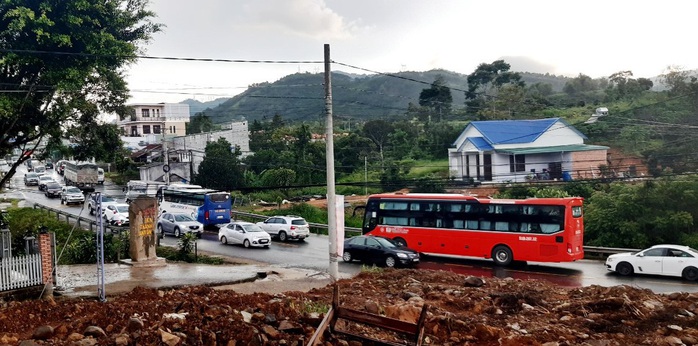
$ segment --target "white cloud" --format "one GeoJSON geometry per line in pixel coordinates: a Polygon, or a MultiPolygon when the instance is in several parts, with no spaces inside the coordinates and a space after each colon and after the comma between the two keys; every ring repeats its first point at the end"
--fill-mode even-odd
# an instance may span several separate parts
{"type": "Polygon", "coordinates": [[[249,27],[260,30],[273,31],[279,31],[293,35],[320,40],[338,40],[351,39],[360,28],[359,21],[348,21],[338,13],[329,8],[323,0],[287,0],[283,1],[253,1],[244,6],[244,10],[249,27]]]}
{"type": "MultiPolygon", "coordinates": [[[[575,76],[581,73],[596,78],[631,69],[636,77],[654,77],[670,65],[680,65],[687,69],[698,68],[698,47],[689,40],[698,3],[676,0],[657,2],[629,0],[535,0],[531,1],[497,0],[200,0],[152,0],[152,9],[167,27],[155,36],[146,54],[161,56],[228,59],[322,61],[324,43],[330,44],[332,60],[376,71],[393,72],[403,70],[422,71],[439,68],[469,75],[480,64],[504,58],[514,70],[575,76]]],[[[139,91],[136,102],[177,102],[189,97],[205,99],[237,94],[250,84],[276,80],[293,72],[322,72],[322,64],[277,64],[178,62],[143,60],[129,70],[129,88],[139,91]]],[[[333,64],[333,68],[357,74],[366,72],[333,64]]]]}

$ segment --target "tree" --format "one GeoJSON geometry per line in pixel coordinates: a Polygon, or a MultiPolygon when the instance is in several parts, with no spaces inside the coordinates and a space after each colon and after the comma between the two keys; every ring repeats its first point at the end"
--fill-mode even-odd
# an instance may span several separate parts
{"type": "Polygon", "coordinates": [[[186,134],[194,134],[212,131],[215,127],[210,117],[209,117],[204,113],[198,113],[191,118],[189,123],[187,123],[186,128],[186,134]]]}
{"type": "Polygon", "coordinates": [[[571,96],[574,96],[586,92],[593,91],[598,89],[598,83],[588,76],[580,73],[577,77],[573,78],[566,82],[565,86],[563,88],[563,92],[571,96]]]}
{"type": "MultiPolygon", "coordinates": [[[[140,45],[148,42],[161,25],[151,22],[154,13],[147,10],[148,0],[117,0],[87,1],[77,0],[47,1],[5,0],[0,5],[0,50],[2,54],[0,61],[0,155],[6,155],[16,148],[36,148],[41,140],[51,137],[60,137],[70,133],[78,140],[89,142],[96,127],[103,126],[95,120],[100,113],[115,113],[125,117],[127,113],[126,101],[129,93],[124,78],[124,68],[135,61],[140,45]]],[[[100,155],[99,150],[93,152],[91,146],[85,144],[77,159],[100,155]]],[[[0,182],[3,186],[12,175],[6,175],[0,182]]],[[[115,147],[121,143],[108,143],[106,147],[115,147]]]]}
{"type": "Polygon", "coordinates": [[[285,197],[289,197],[288,194],[288,189],[292,186],[296,179],[296,171],[286,168],[276,168],[274,169],[270,169],[264,172],[261,177],[261,181],[264,187],[275,188],[280,188],[282,191],[285,197]]]}
{"type": "Polygon", "coordinates": [[[383,120],[373,120],[365,123],[363,127],[363,135],[374,143],[378,149],[381,161],[382,164],[385,158],[384,155],[384,148],[386,143],[388,142],[389,136],[393,131],[393,126],[389,123],[383,120]]]}
{"type": "Polygon", "coordinates": [[[503,60],[497,60],[490,64],[483,63],[479,65],[475,71],[467,77],[468,89],[465,93],[466,103],[469,112],[477,113],[487,106],[489,98],[495,98],[502,86],[510,84],[524,87],[525,83],[521,79],[521,74],[509,71],[510,65],[503,60]]]}
{"type": "Polygon", "coordinates": [[[452,102],[453,101],[451,91],[445,84],[444,77],[439,74],[435,79],[430,88],[422,90],[419,97],[419,106],[428,107],[434,114],[438,115],[439,122],[443,117],[450,114],[452,102]]]}
{"type": "Polygon", "coordinates": [[[217,141],[208,143],[205,149],[205,157],[199,167],[198,172],[194,180],[195,184],[201,185],[208,188],[225,191],[230,191],[244,187],[244,174],[239,159],[241,153],[238,147],[233,148],[229,142],[224,138],[219,138],[217,141]]]}

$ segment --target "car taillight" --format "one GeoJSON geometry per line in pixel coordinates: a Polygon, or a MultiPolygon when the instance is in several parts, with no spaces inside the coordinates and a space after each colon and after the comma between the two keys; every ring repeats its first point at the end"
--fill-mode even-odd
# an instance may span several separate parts
{"type": "Polygon", "coordinates": [[[209,218],[209,211],[205,211],[204,216],[207,221],[209,218]]]}
{"type": "Polygon", "coordinates": [[[290,228],[291,230],[295,230],[298,228],[295,226],[291,226],[290,228]]]}

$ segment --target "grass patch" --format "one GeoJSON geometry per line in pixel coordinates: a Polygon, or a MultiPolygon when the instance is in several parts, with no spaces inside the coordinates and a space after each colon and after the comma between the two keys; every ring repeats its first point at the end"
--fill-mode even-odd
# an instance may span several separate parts
{"type": "Polygon", "coordinates": [[[407,175],[408,178],[416,178],[426,176],[431,174],[437,175],[441,177],[449,177],[449,170],[448,159],[443,160],[418,160],[413,163],[412,167],[407,175]]]}
{"type": "Polygon", "coordinates": [[[323,314],[328,312],[330,307],[330,305],[321,302],[307,301],[303,303],[301,310],[301,311],[305,313],[316,313],[323,314]]]}
{"type": "Polygon", "coordinates": [[[375,265],[370,265],[362,264],[361,271],[363,273],[381,273],[385,270],[384,269],[375,265]]]}
{"type": "Polygon", "coordinates": [[[174,247],[166,246],[158,246],[156,249],[156,254],[160,257],[164,257],[167,261],[192,263],[213,265],[234,264],[238,263],[231,262],[221,257],[190,253],[183,253],[174,247]]]}

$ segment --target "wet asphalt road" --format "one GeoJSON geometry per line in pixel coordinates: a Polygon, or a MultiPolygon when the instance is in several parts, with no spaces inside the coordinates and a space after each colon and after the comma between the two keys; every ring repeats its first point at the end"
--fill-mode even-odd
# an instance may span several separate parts
{"type": "MultiPolygon", "coordinates": [[[[478,259],[460,259],[430,257],[423,257],[417,268],[437,270],[448,270],[463,274],[487,277],[511,277],[519,279],[535,279],[544,280],[565,287],[576,287],[594,285],[608,286],[627,285],[650,289],[657,293],[678,291],[698,292],[698,283],[685,281],[679,278],[670,278],[655,276],[622,277],[606,271],[603,261],[585,260],[572,263],[531,263],[505,268],[497,267],[490,260],[478,259]]],[[[302,242],[294,241],[282,243],[275,240],[269,249],[259,248],[246,249],[236,245],[224,245],[218,242],[217,234],[209,232],[196,244],[199,250],[292,268],[310,269],[325,272],[329,272],[329,246],[327,236],[314,235],[302,242]]],[[[88,216],[86,205],[84,209],[79,206],[61,206],[59,199],[48,199],[35,187],[24,187],[22,179],[24,171],[20,171],[13,179],[14,188],[6,192],[6,195],[24,198],[27,205],[37,203],[65,210],[77,215],[88,216]]],[[[357,262],[345,263],[338,259],[338,267],[341,274],[357,274],[363,266],[357,262]]],[[[104,186],[97,187],[97,191],[104,192],[118,199],[124,196],[121,187],[106,182],[104,186]]],[[[176,246],[176,238],[167,237],[161,241],[164,245],[176,246]]],[[[59,182],[62,178],[52,171],[59,182]]]]}

